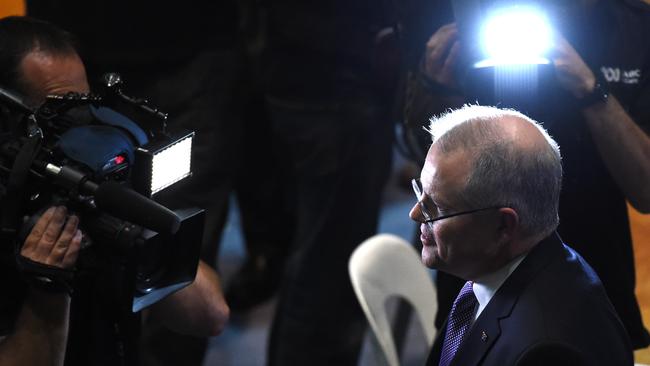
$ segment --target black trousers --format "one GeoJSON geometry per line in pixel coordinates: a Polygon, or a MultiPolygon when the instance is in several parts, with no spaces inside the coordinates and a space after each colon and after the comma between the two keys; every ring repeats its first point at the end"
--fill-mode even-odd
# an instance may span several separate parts
{"type": "Polygon", "coordinates": [[[292,219],[294,227],[291,256],[288,263],[270,336],[268,364],[274,366],[307,365],[356,365],[366,325],[366,321],[352,289],[348,273],[348,259],[357,245],[376,232],[382,190],[390,173],[392,133],[387,104],[374,97],[360,96],[324,101],[302,101],[290,98],[269,98],[268,103],[273,129],[273,137],[285,175],[286,203],[294,214],[292,219]]]}

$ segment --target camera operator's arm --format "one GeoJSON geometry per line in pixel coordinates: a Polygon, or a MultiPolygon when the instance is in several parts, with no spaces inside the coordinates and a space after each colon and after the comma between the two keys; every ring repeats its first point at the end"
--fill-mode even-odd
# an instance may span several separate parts
{"type": "Polygon", "coordinates": [[[229,309],[222,292],[219,276],[215,271],[202,261],[200,260],[194,282],[187,287],[175,293],[151,307],[151,316],[157,317],[167,327],[177,332],[197,336],[214,336],[220,334],[223,330],[229,317],[229,309]]]}
{"type": "MultiPolygon", "coordinates": [[[[639,211],[645,213],[650,213],[650,138],[630,117],[614,96],[610,95],[606,102],[594,104],[583,109],[583,114],[602,158],[610,172],[630,203],[639,211]]],[[[559,83],[577,98],[581,98],[593,92],[596,82],[596,78],[592,72],[572,46],[562,37],[558,35],[556,40],[553,58],[559,83]]]]}
{"type": "Polygon", "coordinates": [[[418,70],[411,74],[409,79],[405,112],[406,124],[416,124],[419,129],[434,115],[451,108],[459,107],[466,102],[456,79],[455,70],[459,60],[460,46],[456,24],[452,23],[443,26],[434,33],[427,42],[424,54],[418,70]]]}
{"type": "MultiPolygon", "coordinates": [[[[70,298],[68,292],[48,292],[36,287],[30,287],[15,324],[13,333],[0,340],[0,365],[63,365],[67,341],[70,298]]],[[[23,257],[34,262],[58,268],[71,268],[76,262],[81,241],[81,232],[77,230],[78,218],[72,216],[66,221],[66,209],[62,207],[48,209],[37,222],[24,243],[20,253],[23,257]]]]}

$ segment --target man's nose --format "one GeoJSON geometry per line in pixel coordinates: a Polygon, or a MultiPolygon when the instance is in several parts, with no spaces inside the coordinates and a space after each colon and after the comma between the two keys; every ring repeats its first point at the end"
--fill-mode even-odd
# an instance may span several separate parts
{"type": "Polygon", "coordinates": [[[409,213],[409,217],[413,220],[417,222],[423,222],[423,219],[424,221],[421,211],[420,206],[417,202],[411,209],[409,213]]]}

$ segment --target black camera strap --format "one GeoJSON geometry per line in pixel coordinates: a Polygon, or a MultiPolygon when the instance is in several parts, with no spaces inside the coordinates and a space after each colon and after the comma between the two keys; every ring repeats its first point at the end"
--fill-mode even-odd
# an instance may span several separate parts
{"type": "Polygon", "coordinates": [[[73,270],[46,265],[32,260],[21,255],[19,251],[22,245],[17,245],[16,261],[17,267],[25,281],[32,287],[50,293],[60,293],[65,292],[71,295],[73,287],[72,284],[74,274],[73,270]]]}

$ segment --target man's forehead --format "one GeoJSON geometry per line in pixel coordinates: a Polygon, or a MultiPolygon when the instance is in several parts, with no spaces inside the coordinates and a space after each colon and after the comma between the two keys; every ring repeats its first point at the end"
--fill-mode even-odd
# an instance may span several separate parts
{"type": "Polygon", "coordinates": [[[420,179],[425,191],[430,191],[432,187],[439,188],[452,193],[450,190],[456,191],[463,185],[469,173],[471,162],[471,154],[463,149],[458,149],[448,152],[442,152],[433,145],[430,149],[428,155],[421,173],[420,179]]]}
{"type": "Polygon", "coordinates": [[[21,66],[23,73],[23,78],[28,85],[30,89],[43,95],[50,94],[63,94],[70,91],[79,92],[88,92],[88,85],[84,66],[79,56],[75,53],[60,55],[55,55],[39,50],[35,50],[25,55],[21,62],[21,66]]]}
{"type": "Polygon", "coordinates": [[[420,180],[425,190],[429,187],[431,186],[433,178],[436,173],[436,166],[427,159],[421,172],[420,176],[420,180]]]}

